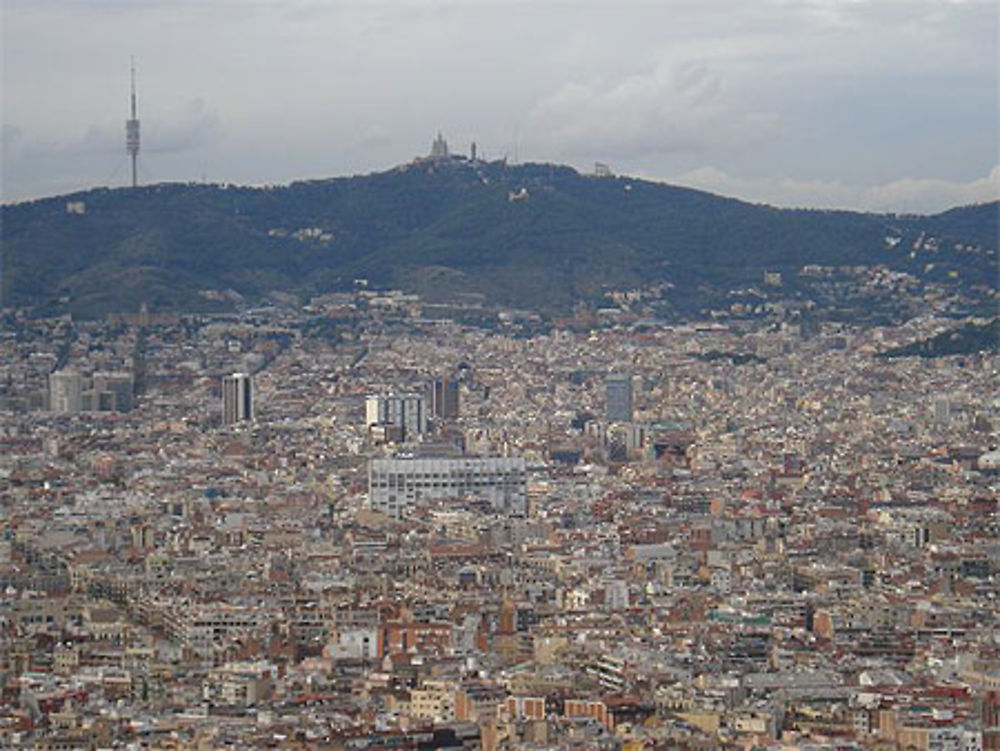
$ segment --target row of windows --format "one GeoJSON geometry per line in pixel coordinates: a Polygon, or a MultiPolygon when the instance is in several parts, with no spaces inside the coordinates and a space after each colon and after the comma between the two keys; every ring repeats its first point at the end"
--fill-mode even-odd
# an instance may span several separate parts
{"type": "Polygon", "coordinates": [[[460,473],[413,474],[393,473],[385,474],[374,472],[370,474],[372,482],[406,483],[447,482],[471,482],[475,481],[482,482],[496,482],[505,480],[518,481],[522,482],[526,481],[526,474],[522,472],[460,473]]]}
{"type": "Polygon", "coordinates": [[[423,489],[430,488],[454,490],[460,492],[468,488],[524,489],[524,484],[516,482],[487,482],[450,483],[412,483],[406,484],[402,483],[398,485],[391,483],[375,483],[371,484],[371,489],[397,489],[404,490],[423,489]]]}

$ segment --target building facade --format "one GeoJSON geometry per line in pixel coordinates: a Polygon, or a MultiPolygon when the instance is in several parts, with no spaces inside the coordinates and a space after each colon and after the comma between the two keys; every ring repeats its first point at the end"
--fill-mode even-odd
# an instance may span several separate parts
{"type": "Polygon", "coordinates": [[[84,378],[80,373],[68,370],[53,371],[49,376],[49,404],[52,412],[68,414],[79,412],[83,409],[84,378]]]}
{"type": "Polygon", "coordinates": [[[419,393],[390,393],[388,394],[369,395],[366,399],[366,424],[369,430],[375,427],[397,428],[401,441],[419,440],[428,432],[426,396],[419,393]]]}
{"type": "Polygon", "coordinates": [[[223,417],[222,421],[224,425],[231,425],[240,422],[254,420],[254,405],[252,377],[246,373],[235,373],[224,377],[222,383],[223,417]]]}
{"type": "Polygon", "coordinates": [[[630,422],[633,418],[632,378],[630,374],[609,374],[605,379],[606,411],[606,417],[609,422],[630,422]]]}
{"type": "Polygon", "coordinates": [[[128,412],[134,407],[134,378],[132,372],[106,371],[97,371],[90,378],[72,370],[61,370],[50,373],[48,399],[49,409],[54,412],[67,414],[82,412],[128,412]]]}
{"type": "Polygon", "coordinates": [[[447,420],[458,418],[460,406],[459,397],[459,384],[456,380],[445,378],[435,378],[429,388],[431,412],[434,417],[447,420]]]}
{"type": "Polygon", "coordinates": [[[134,380],[132,373],[128,372],[120,372],[100,371],[93,374],[92,392],[93,410],[98,411],[105,411],[128,412],[133,408],[134,380]]]}
{"type": "Polygon", "coordinates": [[[369,465],[369,502],[372,509],[399,519],[406,508],[422,500],[467,498],[488,501],[496,511],[514,516],[525,516],[527,508],[526,466],[524,458],[494,457],[427,458],[396,457],[371,459],[369,465]]]}

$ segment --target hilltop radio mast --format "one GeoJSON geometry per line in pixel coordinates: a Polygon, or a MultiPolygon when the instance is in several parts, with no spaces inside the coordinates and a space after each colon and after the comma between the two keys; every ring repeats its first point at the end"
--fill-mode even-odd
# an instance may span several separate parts
{"type": "Polygon", "coordinates": [[[131,117],[126,122],[126,144],[127,152],[131,158],[132,180],[132,188],[137,187],[137,158],[140,146],[140,128],[136,110],[135,75],[134,57],[131,61],[131,117]]]}

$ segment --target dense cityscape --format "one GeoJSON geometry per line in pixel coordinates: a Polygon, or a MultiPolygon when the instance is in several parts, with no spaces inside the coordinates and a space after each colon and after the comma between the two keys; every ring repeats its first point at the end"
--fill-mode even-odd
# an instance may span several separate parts
{"type": "Polygon", "coordinates": [[[432,0],[0,1],[0,751],[1000,751],[1000,4],[993,0],[432,0]]]}
{"type": "Polygon", "coordinates": [[[5,314],[0,353],[0,745],[19,748],[119,748],[848,749],[987,751],[1000,748],[1000,483],[998,357],[996,351],[928,358],[882,356],[955,324],[929,314],[894,327],[766,317],[668,325],[631,313],[624,292],[604,310],[549,320],[521,310],[503,310],[488,328],[439,314],[415,295],[358,285],[358,290],[218,314],[137,313],[92,321],[5,314]]]}

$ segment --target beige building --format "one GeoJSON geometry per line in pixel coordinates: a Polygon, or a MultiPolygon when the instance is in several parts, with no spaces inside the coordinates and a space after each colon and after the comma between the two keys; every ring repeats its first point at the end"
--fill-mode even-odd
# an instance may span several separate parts
{"type": "Polygon", "coordinates": [[[411,691],[410,698],[410,714],[412,718],[428,720],[434,722],[447,722],[455,719],[455,687],[450,681],[429,679],[424,681],[420,688],[411,691]]]}

